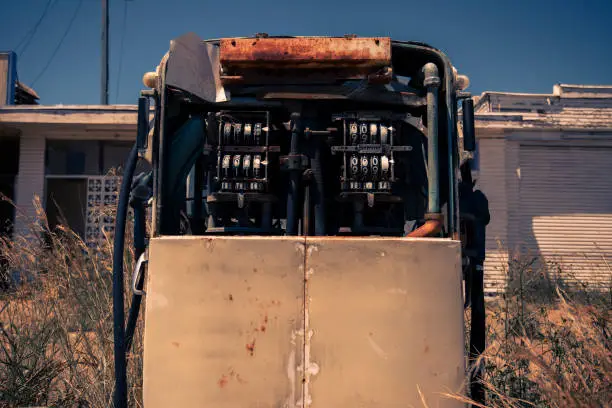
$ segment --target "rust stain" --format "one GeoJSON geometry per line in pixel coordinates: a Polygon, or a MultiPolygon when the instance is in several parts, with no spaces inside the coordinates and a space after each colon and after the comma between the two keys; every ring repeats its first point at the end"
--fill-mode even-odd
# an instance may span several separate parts
{"type": "Polygon", "coordinates": [[[230,293],[228,297],[229,301],[233,301],[234,299],[233,300],[233,295],[230,293]]]}
{"type": "Polygon", "coordinates": [[[220,388],[223,388],[229,384],[230,380],[235,380],[239,382],[237,383],[244,384],[248,382],[243,378],[242,378],[240,374],[236,373],[234,369],[230,368],[228,372],[228,373],[222,375],[218,382],[220,388]]]}
{"type": "Polygon", "coordinates": [[[223,374],[219,380],[218,379],[218,384],[220,388],[223,388],[228,384],[229,380],[228,376],[224,374],[223,374]]]}
{"type": "Polygon", "coordinates": [[[280,67],[307,68],[331,66],[336,68],[349,67],[383,67],[391,64],[391,42],[389,37],[337,38],[321,38],[305,37],[303,38],[265,38],[251,39],[229,38],[220,40],[220,56],[221,62],[226,68],[255,67],[280,67]]]}
{"type": "Polygon", "coordinates": [[[264,317],[263,322],[260,327],[260,330],[261,332],[265,332],[267,327],[268,321],[269,320],[268,317],[267,312],[266,315],[264,317]]]}
{"type": "Polygon", "coordinates": [[[255,344],[256,342],[254,338],[251,342],[246,344],[246,348],[250,355],[253,356],[254,354],[255,348],[255,344]]]}

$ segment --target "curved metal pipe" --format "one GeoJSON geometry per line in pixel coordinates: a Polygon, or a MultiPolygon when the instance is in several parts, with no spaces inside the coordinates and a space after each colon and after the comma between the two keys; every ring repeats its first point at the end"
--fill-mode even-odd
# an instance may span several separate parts
{"type": "Polygon", "coordinates": [[[429,219],[424,224],[413,231],[407,234],[406,237],[419,238],[426,237],[430,237],[435,235],[439,233],[442,229],[442,221],[438,219],[429,219]]]}

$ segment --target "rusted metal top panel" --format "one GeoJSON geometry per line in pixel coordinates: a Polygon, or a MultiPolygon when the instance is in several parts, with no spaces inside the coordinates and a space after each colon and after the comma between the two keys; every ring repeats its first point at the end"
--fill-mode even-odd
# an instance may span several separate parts
{"type": "Polygon", "coordinates": [[[305,69],[334,68],[380,68],[391,65],[391,39],[386,37],[357,38],[345,37],[303,37],[301,38],[230,38],[220,40],[220,60],[224,69],[231,71],[235,69],[254,68],[282,68],[305,69]]]}

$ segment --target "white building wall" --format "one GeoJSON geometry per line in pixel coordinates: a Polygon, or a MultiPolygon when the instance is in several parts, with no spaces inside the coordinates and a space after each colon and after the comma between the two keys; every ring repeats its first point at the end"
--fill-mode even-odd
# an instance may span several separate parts
{"type": "Polygon", "coordinates": [[[485,271],[485,292],[496,292],[505,287],[506,276],[508,264],[508,217],[509,211],[507,189],[506,153],[507,141],[500,136],[495,137],[479,134],[479,170],[477,186],[488,198],[491,217],[491,221],[487,228],[485,271]]]}
{"type": "Polygon", "coordinates": [[[594,137],[590,140],[567,142],[522,142],[520,151],[521,179],[519,197],[522,218],[518,221],[524,256],[536,257],[540,268],[546,263],[549,277],[561,278],[565,284],[609,289],[612,282],[612,271],[609,266],[612,261],[612,162],[612,148],[611,144],[604,145],[594,137]]]}
{"type": "Polygon", "coordinates": [[[43,203],[44,193],[44,175],[45,153],[45,138],[39,135],[27,133],[22,133],[20,140],[19,172],[16,178],[16,197],[15,202],[17,206],[17,210],[15,220],[15,233],[19,234],[27,231],[31,223],[37,215],[34,203],[35,198],[39,197],[41,205],[43,203]]]}

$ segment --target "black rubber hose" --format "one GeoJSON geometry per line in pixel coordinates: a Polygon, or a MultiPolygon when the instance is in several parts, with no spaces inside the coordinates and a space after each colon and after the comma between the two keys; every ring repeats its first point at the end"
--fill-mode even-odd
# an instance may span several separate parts
{"type": "Polygon", "coordinates": [[[314,236],[325,236],[326,227],[324,194],[324,186],[321,155],[321,142],[318,136],[315,145],[315,149],[314,156],[311,162],[311,166],[313,177],[312,189],[311,189],[314,212],[314,236]]]}
{"type": "Polygon", "coordinates": [[[486,344],[486,321],[484,292],[483,271],[482,264],[471,265],[472,280],[471,285],[471,319],[470,342],[470,350],[469,355],[472,368],[470,383],[470,397],[476,402],[483,405],[485,404],[485,390],[482,382],[483,378],[483,374],[478,361],[480,355],[484,352],[486,344]]]}
{"type": "MultiPolygon", "coordinates": [[[[137,260],[144,253],[146,244],[145,239],[146,230],[145,217],[145,212],[144,203],[139,200],[133,204],[134,214],[134,259],[137,260]]],[[[125,331],[125,348],[126,354],[131,348],[131,347],[141,304],[142,296],[140,295],[133,294],[125,331]]],[[[136,286],[137,290],[142,290],[144,283],[144,274],[140,274],[136,286]]]]}
{"type": "Polygon", "coordinates": [[[125,228],[132,180],[138,158],[138,151],[136,143],[130,152],[123,175],[117,209],[115,224],[115,234],[113,250],[113,284],[112,288],[113,302],[113,317],[115,377],[115,390],[113,398],[114,408],[127,408],[127,380],[125,346],[124,309],[124,283],[123,256],[125,240],[125,228]]]}

